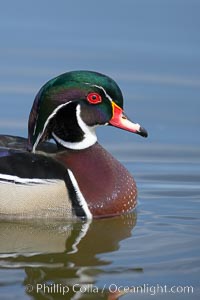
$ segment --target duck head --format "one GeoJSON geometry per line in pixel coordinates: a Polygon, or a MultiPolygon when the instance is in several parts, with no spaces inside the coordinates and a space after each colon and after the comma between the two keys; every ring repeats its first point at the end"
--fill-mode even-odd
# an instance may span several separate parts
{"type": "Polygon", "coordinates": [[[43,141],[53,138],[58,145],[62,145],[66,148],[78,150],[84,149],[94,144],[97,140],[95,129],[97,125],[110,125],[147,137],[147,131],[138,124],[131,122],[126,116],[123,110],[123,97],[120,89],[114,80],[100,73],[89,71],[71,71],[63,74],[47,82],[40,90],[36,96],[29,117],[29,142],[28,149],[34,152],[38,144],[43,141]]]}

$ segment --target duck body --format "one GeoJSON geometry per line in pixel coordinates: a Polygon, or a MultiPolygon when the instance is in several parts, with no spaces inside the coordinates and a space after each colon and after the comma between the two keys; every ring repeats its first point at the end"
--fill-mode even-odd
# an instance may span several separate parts
{"type": "Polygon", "coordinates": [[[134,208],[136,204],[137,191],[135,182],[132,176],[123,165],[119,162],[98,143],[95,132],[96,126],[108,124],[146,136],[146,131],[137,124],[131,123],[123,113],[123,98],[120,90],[114,81],[106,76],[95,72],[83,71],[73,71],[59,76],[48,82],[39,92],[35,99],[29,118],[29,139],[9,136],[0,136],[0,217],[17,218],[72,218],[77,217],[92,218],[112,216],[127,212],[134,208]],[[45,141],[51,138],[55,139],[56,145],[45,141]]]}
{"type": "Polygon", "coordinates": [[[0,216],[11,216],[17,218],[41,218],[45,217],[62,218],[85,217],[89,218],[94,217],[111,216],[128,211],[136,205],[136,199],[137,191],[134,179],[121,163],[120,163],[108,152],[100,145],[96,143],[92,146],[81,151],[73,150],[56,151],[55,145],[50,143],[34,154],[26,151],[26,147],[27,141],[18,137],[0,136],[0,197],[1,201],[0,210],[0,216]],[[43,148],[47,148],[49,152],[42,152],[43,148]],[[12,143],[7,141],[12,139],[12,143]]]}

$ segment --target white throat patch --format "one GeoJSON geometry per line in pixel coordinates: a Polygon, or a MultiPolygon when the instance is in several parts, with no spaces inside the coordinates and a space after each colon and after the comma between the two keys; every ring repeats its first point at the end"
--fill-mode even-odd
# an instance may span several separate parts
{"type": "Polygon", "coordinates": [[[84,132],[84,136],[82,141],[78,142],[69,142],[65,141],[60,138],[53,132],[52,131],[52,135],[57,142],[66,148],[76,150],[80,150],[85,149],[93,145],[97,142],[97,138],[95,130],[96,125],[92,127],[85,124],[85,123],[81,118],[81,108],[79,103],[76,108],[76,115],[78,124],[82,131],[84,132]]]}

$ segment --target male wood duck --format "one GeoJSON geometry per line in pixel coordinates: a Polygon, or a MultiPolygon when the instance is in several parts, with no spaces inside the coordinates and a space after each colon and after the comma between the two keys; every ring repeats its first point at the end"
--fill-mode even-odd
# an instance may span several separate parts
{"type": "Polygon", "coordinates": [[[89,71],[71,71],[63,74],[47,82],[40,90],[36,96],[29,117],[28,132],[28,139],[10,136],[0,136],[0,218],[55,218],[62,219],[78,217],[89,218],[107,217],[125,213],[133,209],[136,204],[137,191],[134,179],[124,166],[119,162],[98,143],[95,130],[98,125],[110,125],[147,137],[147,131],[139,125],[131,122],[124,113],[122,92],[116,83],[110,78],[100,73],[89,71]],[[56,143],[45,142],[52,138],[56,143]]]}

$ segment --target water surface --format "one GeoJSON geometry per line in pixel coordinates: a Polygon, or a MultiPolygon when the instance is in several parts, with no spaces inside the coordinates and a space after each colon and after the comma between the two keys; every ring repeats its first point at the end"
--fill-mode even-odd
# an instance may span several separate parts
{"type": "Polygon", "coordinates": [[[136,1],[126,0],[118,3],[112,0],[99,3],[91,0],[53,3],[45,0],[32,3],[23,0],[1,4],[0,20],[1,47],[0,52],[0,123],[1,133],[26,136],[28,115],[35,95],[41,86],[52,77],[64,72],[77,69],[87,69],[99,71],[109,75],[115,79],[123,90],[125,101],[125,109],[130,118],[140,123],[149,131],[149,138],[145,139],[116,129],[105,127],[98,129],[98,136],[101,144],[124,164],[134,176],[139,190],[138,205],[137,210],[125,216],[86,222],[81,220],[77,222],[33,221],[22,222],[1,220],[0,225],[0,299],[116,299],[119,294],[116,290],[130,290],[121,299],[149,299],[154,296],[160,299],[199,299],[200,291],[200,244],[199,237],[200,215],[199,211],[200,193],[200,141],[199,134],[200,122],[199,113],[200,75],[199,2],[194,0],[136,1]],[[65,287],[66,296],[62,296],[62,290],[44,291],[44,286],[65,287]],[[134,288],[139,291],[135,296],[134,288]]]}

